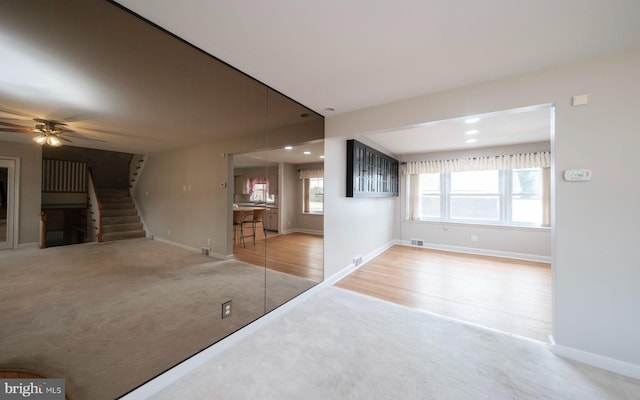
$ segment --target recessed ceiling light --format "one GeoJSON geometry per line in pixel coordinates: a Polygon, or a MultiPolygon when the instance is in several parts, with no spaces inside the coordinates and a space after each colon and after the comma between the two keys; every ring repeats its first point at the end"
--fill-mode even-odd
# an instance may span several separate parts
{"type": "Polygon", "coordinates": [[[323,110],[326,112],[335,112],[335,108],[331,107],[328,107],[323,110]]]}
{"type": "Polygon", "coordinates": [[[307,118],[311,115],[308,113],[301,113],[300,116],[302,118],[307,118]]]}
{"type": "Polygon", "coordinates": [[[291,150],[294,148],[291,146],[285,146],[284,149],[287,150],[291,150]]]}
{"type": "Polygon", "coordinates": [[[478,117],[475,117],[471,118],[465,119],[465,123],[470,124],[478,122],[480,119],[478,117]]]}
{"type": "Polygon", "coordinates": [[[477,139],[468,139],[467,138],[466,143],[473,143],[477,142],[477,139]]]}
{"type": "Polygon", "coordinates": [[[319,158],[324,159],[325,157],[326,156],[323,155],[319,156],[319,158]]]}
{"type": "Polygon", "coordinates": [[[474,130],[469,130],[464,133],[467,135],[474,135],[479,133],[479,130],[477,129],[472,129],[474,130]]]}
{"type": "Polygon", "coordinates": [[[310,151],[304,151],[303,154],[308,155],[312,154],[311,153],[310,151]]]}

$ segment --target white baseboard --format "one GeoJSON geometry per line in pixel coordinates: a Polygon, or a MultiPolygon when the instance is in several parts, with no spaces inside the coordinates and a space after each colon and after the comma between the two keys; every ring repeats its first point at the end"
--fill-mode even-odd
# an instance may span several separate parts
{"type": "Polygon", "coordinates": [[[636,379],[640,379],[640,365],[634,364],[581,350],[557,344],[551,334],[549,337],[549,348],[551,352],[558,356],[576,361],[595,367],[632,378],[636,379]]]}
{"type": "Polygon", "coordinates": [[[38,248],[40,247],[40,243],[38,242],[29,242],[27,243],[19,243],[17,247],[19,249],[29,249],[38,248]]]}
{"type": "Polygon", "coordinates": [[[413,247],[425,248],[429,249],[447,251],[469,254],[481,255],[498,257],[515,259],[529,261],[551,263],[551,257],[529,254],[502,251],[486,249],[465,247],[461,246],[445,245],[425,242],[423,246],[410,245],[410,241],[402,240],[400,244],[413,247]]]}
{"type": "Polygon", "coordinates": [[[299,233],[303,233],[315,235],[323,236],[324,232],[319,230],[315,230],[305,229],[293,228],[295,229],[286,229],[281,231],[280,233],[282,234],[299,233]]]}
{"type": "MultiPolygon", "coordinates": [[[[148,238],[167,244],[174,246],[194,252],[201,253],[201,249],[186,245],[163,238],[155,236],[149,236],[148,238]]],[[[223,259],[229,259],[233,257],[233,255],[229,255],[210,251],[208,256],[223,259]]]]}
{"type": "Polygon", "coordinates": [[[327,283],[328,285],[332,285],[350,274],[354,271],[360,268],[364,265],[369,261],[377,256],[395,244],[399,244],[399,240],[392,240],[384,245],[368,253],[362,257],[362,263],[356,266],[353,262],[330,277],[326,278],[323,283],[327,283]]]}

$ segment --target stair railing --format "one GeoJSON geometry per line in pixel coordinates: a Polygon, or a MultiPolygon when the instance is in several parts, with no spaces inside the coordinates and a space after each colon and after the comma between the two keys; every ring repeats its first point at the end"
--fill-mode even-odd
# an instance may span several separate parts
{"type": "Polygon", "coordinates": [[[134,154],[130,162],[129,167],[129,185],[130,191],[135,190],[138,181],[141,175],[148,156],[147,154],[134,154]]]}
{"type": "Polygon", "coordinates": [[[40,220],[40,249],[44,249],[47,247],[46,242],[46,224],[47,218],[46,213],[45,211],[41,211],[40,220]]]}
{"type": "Polygon", "coordinates": [[[89,228],[89,241],[93,241],[102,242],[102,203],[97,192],[93,176],[91,167],[88,168],[89,182],[88,195],[89,199],[90,217],[88,218],[89,228]]]}

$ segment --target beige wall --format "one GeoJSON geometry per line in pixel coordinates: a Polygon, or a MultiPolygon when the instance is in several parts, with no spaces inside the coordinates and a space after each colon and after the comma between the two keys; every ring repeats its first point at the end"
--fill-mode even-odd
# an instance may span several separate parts
{"type": "Polygon", "coordinates": [[[326,169],[328,176],[339,180],[326,189],[325,236],[326,278],[350,264],[352,253],[371,251],[385,243],[389,237],[383,232],[370,233],[369,229],[390,230],[388,222],[374,229],[370,221],[375,218],[386,221],[395,210],[385,202],[344,198],[344,139],[365,135],[370,132],[426,122],[542,104],[555,104],[555,132],[552,136],[552,177],[554,188],[552,246],[554,298],[553,335],[564,355],[640,378],[640,347],[636,344],[640,333],[640,320],[637,316],[637,306],[640,302],[640,256],[637,250],[640,227],[640,187],[637,183],[635,164],[640,143],[637,116],[640,104],[640,47],[580,62],[363,110],[327,118],[326,169]],[[572,168],[591,168],[594,177],[588,182],[564,182],[561,176],[563,171],[572,168]],[[572,108],[571,97],[585,93],[589,94],[589,105],[572,108]]]}
{"type": "Polygon", "coordinates": [[[18,244],[21,245],[39,242],[39,234],[41,203],[41,169],[42,163],[41,159],[42,147],[34,144],[25,144],[9,142],[0,142],[0,156],[14,157],[20,159],[20,179],[19,183],[20,187],[19,222],[19,233],[18,244]]]}
{"type": "Polygon", "coordinates": [[[218,255],[231,255],[233,247],[232,235],[231,210],[233,197],[233,166],[229,164],[230,158],[224,155],[252,152],[262,149],[279,147],[292,143],[300,143],[321,139],[324,135],[324,120],[313,120],[306,124],[299,124],[294,127],[286,127],[235,138],[212,141],[189,147],[163,152],[150,154],[135,190],[134,195],[150,235],[193,248],[207,247],[210,239],[212,252],[218,255]],[[226,187],[220,187],[225,182],[226,187]]]}

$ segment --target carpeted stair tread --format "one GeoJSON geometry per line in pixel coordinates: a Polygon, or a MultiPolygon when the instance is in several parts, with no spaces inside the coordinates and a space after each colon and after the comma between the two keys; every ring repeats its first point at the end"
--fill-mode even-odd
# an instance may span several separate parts
{"type": "Polygon", "coordinates": [[[118,202],[116,203],[102,203],[102,208],[104,212],[104,210],[117,209],[135,209],[135,204],[132,202],[127,203],[125,202],[118,202]]]}
{"type": "Polygon", "coordinates": [[[129,191],[125,189],[100,189],[99,188],[98,193],[102,195],[114,195],[125,196],[129,196],[129,191]]]}
{"type": "Polygon", "coordinates": [[[103,225],[102,228],[103,233],[121,232],[126,231],[135,231],[144,229],[142,223],[137,222],[139,223],[135,223],[117,224],[103,225]]]}
{"type": "Polygon", "coordinates": [[[128,216],[137,216],[137,210],[134,208],[116,208],[104,209],[103,207],[102,214],[103,218],[107,217],[128,216]]]}
{"type": "Polygon", "coordinates": [[[140,222],[140,220],[138,216],[115,216],[113,217],[103,217],[102,220],[102,225],[123,224],[136,223],[140,222]]]}
{"type": "Polygon", "coordinates": [[[110,241],[127,239],[138,238],[142,238],[146,236],[144,230],[134,230],[136,231],[113,232],[103,233],[102,237],[103,241],[110,241]]]}
{"type": "Polygon", "coordinates": [[[130,195],[129,190],[117,189],[100,189],[99,196],[102,206],[102,210],[101,214],[102,220],[102,241],[109,241],[138,238],[142,238],[146,237],[146,233],[140,220],[135,203],[130,195]]]}
{"type": "Polygon", "coordinates": [[[103,204],[106,203],[127,203],[132,202],[132,201],[131,197],[125,196],[101,196],[100,199],[103,204]]]}

